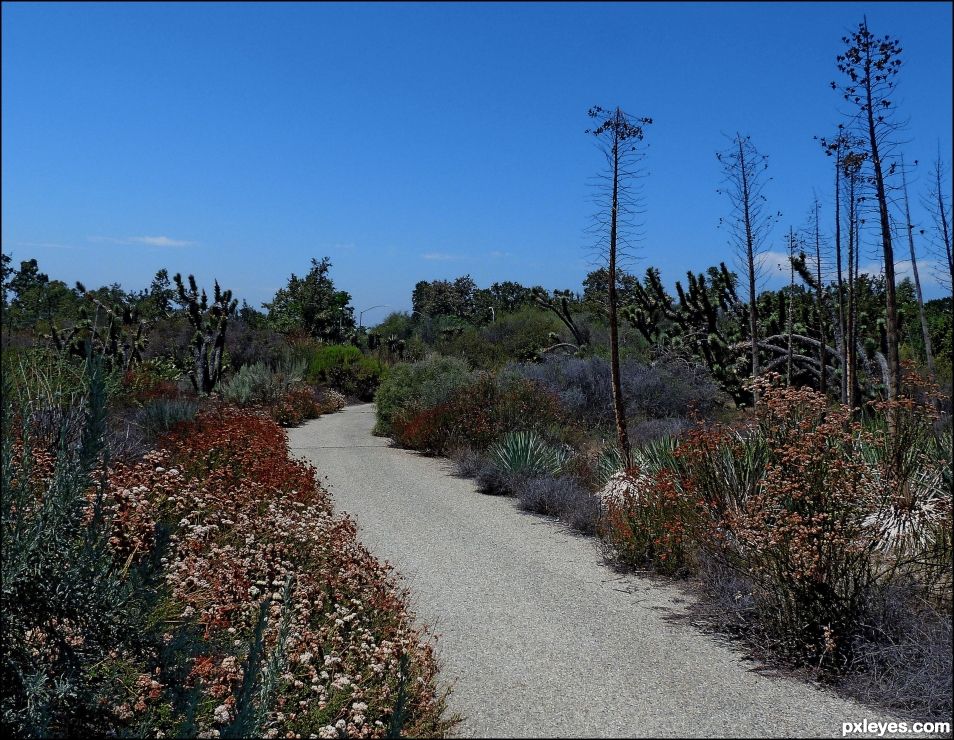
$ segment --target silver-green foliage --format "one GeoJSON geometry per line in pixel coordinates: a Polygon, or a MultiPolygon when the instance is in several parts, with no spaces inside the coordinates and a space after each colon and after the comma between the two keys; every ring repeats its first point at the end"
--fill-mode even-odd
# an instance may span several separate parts
{"type": "Polygon", "coordinates": [[[141,425],[149,434],[156,435],[170,430],[178,424],[193,420],[198,412],[199,406],[197,400],[186,398],[176,398],[174,399],[158,399],[146,405],[139,411],[138,420],[141,425]]]}
{"type": "Polygon", "coordinates": [[[518,475],[558,475],[567,459],[565,451],[548,443],[538,434],[532,431],[509,432],[489,450],[489,458],[493,465],[503,472],[518,475]]]}
{"type": "Polygon", "coordinates": [[[306,364],[304,360],[284,362],[274,369],[262,362],[243,366],[231,379],[220,386],[220,391],[224,399],[239,406],[266,405],[276,402],[295,384],[301,382],[305,374],[306,364]]]}
{"type": "Polygon", "coordinates": [[[400,363],[389,369],[375,395],[377,419],[375,433],[388,434],[393,421],[401,415],[433,407],[448,400],[454,392],[472,383],[475,377],[464,360],[454,357],[433,355],[415,363],[400,363]]]}
{"type": "Polygon", "coordinates": [[[114,650],[128,644],[137,631],[137,611],[132,593],[108,549],[108,527],[103,516],[98,485],[91,518],[87,492],[96,485],[94,472],[102,463],[106,422],[106,392],[102,368],[90,362],[85,421],[78,444],[63,433],[53,475],[45,485],[32,476],[31,428],[21,428],[22,449],[14,454],[13,414],[8,402],[4,402],[2,461],[2,528],[4,556],[2,562],[2,638],[4,653],[0,675],[4,688],[2,698],[2,727],[14,736],[99,735],[109,729],[110,684],[93,675],[92,667],[103,664],[114,650]]]}

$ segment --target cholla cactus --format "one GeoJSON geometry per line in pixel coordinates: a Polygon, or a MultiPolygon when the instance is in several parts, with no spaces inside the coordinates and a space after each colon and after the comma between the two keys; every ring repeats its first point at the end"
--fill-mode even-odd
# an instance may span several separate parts
{"type": "Polygon", "coordinates": [[[124,372],[142,361],[142,353],[148,341],[146,336],[147,322],[140,320],[137,309],[120,304],[107,306],[77,283],[77,288],[93,308],[93,314],[91,318],[89,306],[81,306],[76,324],[66,330],[59,330],[55,325],[51,325],[50,339],[58,350],[83,358],[95,355],[101,356],[106,369],[118,368],[124,372]]]}
{"type": "Polygon", "coordinates": [[[190,379],[196,391],[205,394],[210,394],[221,376],[223,355],[228,317],[234,314],[238,302],[233,299],[231,290],[222,291],[216,281],[214,285],[213,301],[210,306],[204,289],[199,293],[194,276],[188,276],[189,290],[185,288],[181,275],[177,273],[174,278],[180,302],[186,306],[189,321],[195,331],[191,343],[193,358],[193,367],[189,370],[190,379]]]}

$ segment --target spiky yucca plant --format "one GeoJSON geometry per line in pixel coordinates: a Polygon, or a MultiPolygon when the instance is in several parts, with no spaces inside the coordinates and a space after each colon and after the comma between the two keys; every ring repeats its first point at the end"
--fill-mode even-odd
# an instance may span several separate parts
{"type": "Polygon", "coordinates": [[[541,475],[545,474],[558,475],[566,460],[566,456],[563,450],[547,443],[540,435],[532,431],[510,432],[490,449],[490,460],[501,471],[513,474],[541,475]]]}

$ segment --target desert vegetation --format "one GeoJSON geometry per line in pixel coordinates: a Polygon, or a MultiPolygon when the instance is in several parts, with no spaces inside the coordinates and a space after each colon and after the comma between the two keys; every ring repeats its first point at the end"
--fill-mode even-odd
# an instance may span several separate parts
{"type": "Polygon", "coordinates": [[[807,221],[783,229],[769,199],[769,159],[749,133],[736,132],[718,154],[731,251],[667,287],[657,268],[632,269],[642,205],[644,139],[652,138],[651,118],[597,105],[587,113],[602,155],[592,235],[601,263],[574,288],[554,289],[502,279],[482,288],[468,275],[416,283],[409,311],[396,311],[371,328],[356,322],[350,294],[332,281],[330,257],[315,258],[258,310],[215,282],[208,294],[194,278],[159,270],[146,290],[70,285],[42,273],[37,260],[3,261],[3,728],[18,736],[378,737],[443,736],[453,729],[431,642],[394,575],[359,543],[354,522],[335,513],[311,466],[291,458],[283,429],[363,401],[376,403],[376,433],[420,454],[445,456],[486,495],[509,496],[525,511],[554,518],[596,542],[609,565],[677,581],[694,594],[693,616],[769,664],[795,669],[890,711],[948,718],[952,708],[952,297],[924,300],[917,257],[930,248],[951,288],[950,191],[939,159],[922,200],[935,222],[922,233],[914,229],[892,98],[903,55],[897,39],[875,36],[864,21],[845,38],[831,86],[851,110],[819,143],[832,164],[833,201],[812,200],[807,221]],[[788,285],[765,290],[761,273],[772,239],[784,241],[788,285]],[[863,272],[859,254],[874,244],[884,273],[863,272]],[[896,279],[898,239],[910,255],[912,278],[896,279]]]}
{"type": "MultiPolygon", "coordinates": [[[[577,531],[597,536],[609,563],[678,579],[702,598],[696,613],[704,624],[737,638],[762,659],[803,670],[857,697],[894,709],[948,716],[951,709],[951,298],[922,300],[913,228],[894,228],[912,221],[891,98],[901,65],[898,41],[876,37],[863,22],[848,37],[835,65],[843,80],[831,84],[855,108],[833,138],[818,137],[834,164],[835,222],[826,228],[817,195],[803,225],[786,229],[790,284],[778,290],[760,289],[765,254],[780,218],[768,198],[768,160],[748,134],[736,134],[719,157],[728,209],[724,222],[740,273],[721,263],[676,283],[672,294],[652,266],[640,278],[620,267],[639,209],[640,146],[652,120],[600,108],[591,109],[608,167],[598,186],[594,237],[606,264],[590,273],[578,292],[499,283],[480,289],[469,277],[417,283],[411,314],[394,314],[371,332],[401,341],[405,360],[391,366],[378,391],[377,430],[405,448],[447,456],[487,494],[513,496],[525,510],[558,518],[577,531]],[[876,278],[859,270],[859,253],[871,238],[892,267],[876,278]],[[910,251],[914,277],[897,281],[892,268],[899,233],[910,251]]],[[[948,265],[950,205],[936,176],[928,199],[937,220],[933,243],[948,265]]]]}
{"type": "Polygon", "coordinates": [[[408,610],[406,595],[387,566],[374,559],[358,542],[353,521],[336,515],[311,466],[291,459],[282,427],[342,409],[349,394],[360,399],[373,391],[381,366],[356,348],[274,329],[264,316],[238,305],[216,284],[211,302],[193,279],[176,276],[177,293],[162,272],[144,294],[125,294],[116,286],[92,292],[48,280],[31,260],[3,277],[14,298],[4,305],[3,394],[3,726],[18,737],[97,735],[236,737],[442,736],[449,729],[431,643],[408,610]]]}

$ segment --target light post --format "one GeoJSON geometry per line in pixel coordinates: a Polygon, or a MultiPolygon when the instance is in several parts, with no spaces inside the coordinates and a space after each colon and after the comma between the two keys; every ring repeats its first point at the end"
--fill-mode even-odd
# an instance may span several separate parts
{"type": "Polygon", "coordinates": [[[365,309],[359,312],[359,317],[358,328],[359,330],[363,327],[362,319],[365,312],[372,310],[376,308],[384,307],[388,307],[388,304],[381,304],[379,305],[373,306],[365,309]]]}

